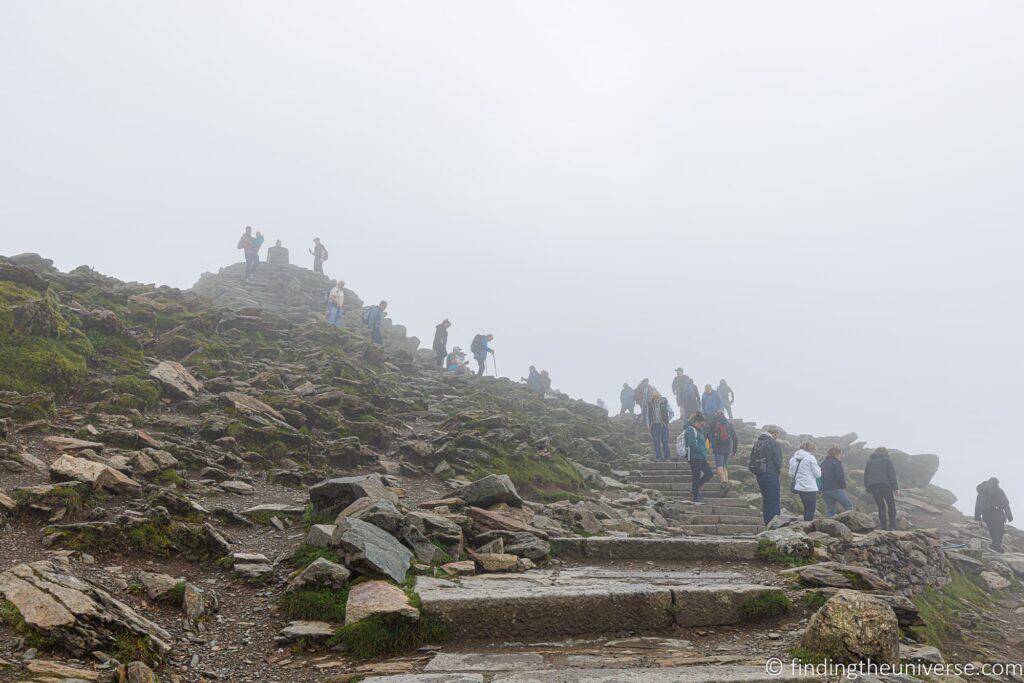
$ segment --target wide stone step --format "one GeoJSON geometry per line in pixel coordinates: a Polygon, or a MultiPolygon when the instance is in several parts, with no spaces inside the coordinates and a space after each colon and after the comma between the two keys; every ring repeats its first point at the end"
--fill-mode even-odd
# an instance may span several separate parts
{"type": "MultiPolygon", "coordinates": [[[[733,491],[725,492],[719,489],[709,488],[706,486],[700,489],[704,497],[717,503],[722,500],[737,500],[746,503],[739,499],[733,491]]],[[[690,490],[686,489],[685,491],[681,490],[663,491],[660,492],[666,500],[678,499],[684,501],[692,501],[692,496],[690,490]]]]}
{"type": "Polygon", "coordinates": [[[720,535],[724,536],[745,535],[754,535],[764,530],[764,526],[760,524],[706,524],[702,525],[694,524],[689,525],[680,525],[682,528],[691,533],[701,535],[720,535]]]}
{"type": "Polygon", "coordinates": [[[654,484],[688,483],[692,481],[693,477],[688,473],[684,475],[682,473],[673,475],[660,475],[639,477],[631,480],[638,485],[649,487],[654,484]]]}
{"type": "Polygon", "coordinates": [[[713,514],[715,513],[699,514],[672,515],[670,518],[674,526],[696,525],[707,524],[738,524],[743,525],[760,524],[762,516],[758,515],[747,516],[728,514],[713,514]]]}
{"type": "MultiPolygon", "coordinates": [[[[680,482],[676,483],[668,483],[646,484],[641,487],[661,492],[680,491],[690,491],[691,487],[691,482],[680,482]]],[[[716,482],[708,482],[701,487],[702,492],[709,492],[714,491],[716,492],[725,490],[723,484],[716,482]]]]}
{"type": "Polygon", "coordinates": [[[596,537],[570,537],[554,538],[550,540],[553,555],[557,557],[569,557],[603,559],[662,560],[687,561],[742,561],[754,559],[757,545],[753,539],[704,539],[688,537],[653,538],[631,537],[596,537]]]}
{"type": "MultiPolygon", "coordinates": [[[[716,498],[713,502],[697,505],[688,500],[688,495],[686,500],[671,500],[666,503],[666,509],[669,513],[673,513],[677,511],[687,511],[697,513],[705,513],[709,511],[709,506],[737,508],[746,511],[754,510],[747,501],[737,496],[733,497],[716,498]]],[[[732,512],[728,512],[720,514],[735,514],[732,512]]],[[[758,515],[760,516],[760,510],[757,510],[758,515]]]]}
{"type": "Polygon", "coordinates": [[[643,471],[658,470],[684,470],[689,473],[690,469],[689,463],[674,461],[663,462],[647,461],[639,464],[638,468],[643,471]]]}
{"type": "Polygon", "coordinates": [[[496,574],[465,577],[458,583],[430,577],[419,577],[415,589],[420,597],[424,614],[441,621],[453,639],[506,642],[510,639],[533,639],[621,632],[656,632],[682,627],[717,626],[738,623],[743,620],[743,605],[770,593],[781,593],[781,589],[750,584],[726,584],[714,581],[703,581],[699,576],[667,573],[650,582],[633,582],[618,578],[584,577],[543,572],[512,576],[496,574]]]}
{"type": "Polygon", "coordinates": [[[778,675],[765,674],[765,666],[729,665],[697,665],[676,667],[616,668],[561,668],[529,670],[519,667],[503,668],[499,661],[515,661],[508,659],[494,661],[502,655],[491,652],[478,655],[478,661],[488,664],[487,668],[450,670],[435,668],[426,673],[368,677],[362,680],[374,683],[484,683],[485,676],[497,671],[490,679],[491,683],[621,683],[625,681],[637,683],[803,683],[822,680],[819,676],[793,672],[787,664],[784,672],[778,675]]]}

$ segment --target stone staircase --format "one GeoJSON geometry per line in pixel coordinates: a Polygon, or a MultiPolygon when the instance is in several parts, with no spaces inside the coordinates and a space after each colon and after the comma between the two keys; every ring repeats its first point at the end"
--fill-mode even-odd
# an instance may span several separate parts
{"type": "Polygon", "coordinates": [[[632,481],[643,488],[659,491],[667,501],[666,508],[669,519],[677,526],[683,527],[692,534],[711,535],[744,535],[755,534],[763,530],[761,512],[738,497],[734,491],[725,491],[724,486],[715,479],[704,485],[701,490],[705,501],[702,505],[693,503],[691,488],[693,478],[688,463],[675,461],[665,462],[650,461],[641,464],[632,481]]]}

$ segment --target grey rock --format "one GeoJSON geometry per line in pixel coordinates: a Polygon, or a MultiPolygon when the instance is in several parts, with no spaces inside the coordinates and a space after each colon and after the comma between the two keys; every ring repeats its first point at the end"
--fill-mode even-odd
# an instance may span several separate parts
{"type": "Polygon", "coordinates": [[[345,567],[322,557],[316,559],[306,567],[295,574],[286,586],[286,592],[291,592],[299,590],[317,587],[328,588],[334,590],[340,590],[350,578],[351,572],[345,567]]]}
{"type": "Polygon", "coordinates": [[[388,533],[373,525],[358,519],[344,519],[337,524],[332,537],[332,546],[342,551],[345,556],[345,565],[358,568],[362,573],[382,574],[400,584],[404,581],[412,560],[413,554],[388,533]]]}
{"type": "Polygon", "coordinates": [[[390,497],[380,475],[376,474],[370,474],[360,476],[337,478],[325,480],[316,484],[309,489],[309,497],[316,511],[340,511],[357,500],[364,497],[376,500],[390,497]]]}
{"type": "Polygon", "coordinates": [[[505,546],[505,552],[520,557],[536,561],[544,560],[550,554],[550,544],[532,534],[524,532],[518,532],[513,534],[505,546]]]}
{"type": "Polygon", "coordinates": [[[458,496],[465,501],[467,505],[479,507],[487,507],[499,503],[504,503],[515,506],[521,506],[523,502],[518,494],[512,481],[508,475],[502,474],[492,474],[466,485],[458,491],[458,496]]]}

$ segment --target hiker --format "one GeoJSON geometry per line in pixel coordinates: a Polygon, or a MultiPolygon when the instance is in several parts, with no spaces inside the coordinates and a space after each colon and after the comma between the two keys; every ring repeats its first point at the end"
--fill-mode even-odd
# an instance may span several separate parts
{"type": "Polygon", "coordinates": [[[543,370],[541,373],[540,385],[541,395],[542,396],[546,395],[551,389],[551,380],[549,374],[547,370],[543,370]]]}
{"type": "Polygon", "coordinates": [[[733,419],[732,405],[735,398],[734,393],[730,386],[727,383],[725,379],[721,379],[717,391],[722,402],[724,408],[730,420],[733,419]]]}
{"type": "Polygon", "coordinates": [[[323,274],[323,262],[328,259],[328,253],[324,245],[321,242],[319,237],[314,238],[314,248],[308,251],[314,258],[314,264],[313,269],[315,273],[323,274]]]}
{"type": "Polygon", "coordinates": [[[686,384],[687,379],[682,367],[676,368],[676,374],[673,378],[671,385],[671,389],[675,398],[677,406],[680,411],[680,418],[685,420],[686,414],[684,408],[683,395],[683,390],[686,384]]]}
{"type": "Polygon", "coordinates": [[[532,364],[529,368],[528,376],[525,379],[528,390],[532,393],[540,395],[544,393],[542,376],[532,364]]]}
{"type": "Polygon", "coordinates": [[[435,334],[432,347],[435,354],[435,362],[438,367],[444,367],[447,354],[448,329],[452,326],[450,320],[445,319],[435,327],[435,334]]]}
{"type": "Polygon", "coordinates": [[[647,423],[647,412],[651,396],[652,388],[648,378],[643,378],[634,391],[634,398],[636,402],[640,407],[640,412],[639,421],[647,423]]]}
{"type": "Polygon", "coordinates": [[[871,454],[864,468],[864,486],[872,495],[877,506],[881,530],[890,530],[895,529],[896,517],[896,508],[894,494],[899,488],[893,463],[886,448],[880,447],[871,454]]]}
{"type": "Polygon", "coordinates": [[[343,311],[343,306],[345,298],[344,285],[344,281],[337,280],[334,287],[330,291],[328,296],[327,319],[328,324],[340,328],[343,311]]]}
{"type": "Polygon", "coordinates": [[[724,410],[719,410],[711,419],[709,427],[709,433],[716,470],[720,480],[727,491],[731,487],[727,469],[730,458],[736,454],[738,446],[738,437],[732,424],[725,416],[724,410]]]}
{"type": "Polygon", "coordinates": [[[491,334],[477,334],[472,341],[470,350],[478,364],[477,376],[483,376],[486,368],[486,361],[488,352],[493,355],[494,351],[489,346],[489,342],[493,341],[495,335],[491,334]]]}
{"type": "Polygon", "coordinates": [[[237,245],[237,249],[242,249],[245,259],[246,266],[245,271],[245,280],[250,281],[258,260],[258,249],[255,245],[255,237],[253,236],[251,226],[246,226],[244,233],[240,238],[237,245]]]}
{"type": "Polygon", "coordinates": [[[692,378],[684,375],[682,384],[683,388],[683,419],[688,422],[701,409],[700,400],[700,393],[692,378]]]}
{"type": "Polygon", "coordinates": [[[1007,497],[999,485],[999,480],[993,477],[977,486],[977,497],[974,517],[988,529],[992,542],[990,548],[1000,554],[1005,552],[1002,542],[1005,531],[1005,523],[1014,521],[1007,497]]]}
{"type": "Polygon", "coordinates": [[[686,456],[689,460],[692,477],[691,488],[694,504],[702,504],[704,500],[700,490],[702,486],[715,476],[708,463],[707,437],[704,432],[706,421],[703,415],[698,412],[693,417],[683,432],[686,449],[686,456]]]}
{"type": "Polygon", "coordinates": [[[673,416],[667,400],[656,389],[651,394],[646,417],[650,432],[654,449],[655,458],[657,462],[669,461],[670,457],[669,442],[669,430],[668,426],[673,416]]]}
{"type": "Polygon", "coordinates": [[[762,498],[762,506],[763,520],[766,525],[773,519],[781,513],[781,500],[780,475],[783,459],[781,447],[778,441],[781,432],[780,428],[773,425],[768,425],[753,446],[750,454],[748,468],[751,473],[755,475],[762,498]]]}
{"type": "Polygon", "coordinates": [[[255,236],[252,242],[253,252],[253,262],[251,275],[254,275],[256,269],[260,261],[259,252],[264,242],[264,237],[260,231],[256,231],[255,236]]]}
{"type": "Polygon", "coordinates": [[[603,399],[599,397],[596,401],[596,405],[603,410],[607,412],[607,406],[603,400],[603,399]]]}
{"type": "Polygon", "coordinates": [[[789,464],[789,475],[792,481],[792,490],[798,494],[803,505],[803,520],[808,521],[813,520],[815,513],[818,488],[817,479],[823,474],[814,454],[816,448],[812,442],[803,442],[792,457],[789,464]]]}
{"type": "Polygon", "coordinates": [[[720,410],[724,409],[722,401],[720,397],[710,384],[706,384],[701,399],[701,409],[704,415],[714,415],[720,410]]]}
{"type": "Polygon", "coordinates": [[[831,518],[836,514],[836,504],[841,505],[845,511],[853,509],[854,505],[846,492],[845,468],[842,462],[843,452],[840,447],[833,447],[828,450],[826,457],[820,465],[822,473],[820,487],[826,510],[826,517],[831,518]]]}
{"type": "Polygon", "coordinates": [[[377,305],[372,305],[366,308],[363,315],[363,320],[369,329],[374,343],[379,346],[383,344],[382,329],[383,320],[387,315],[386,311],[388,305],[387,301],[382,301],[377,305]]]}
{"type": "Polygon", "coordinates": [[[279,238],[273,246],[268,248],[267,255],[267,263],[273,265],[285,265],[289,264],[289,250],[282,246],[282,242],[279,238]]]}
{"type": "Polygon", "coordinates": [[[445,363],[445,370],[451,372],[463,373],[470,374],[469,366],[468,362],[464,353],[460,347],[456,346],[447,356],[445,363]]]}
{"type": "Polygon", "coordinates": [[[628,383],[624,383],[621,391],[620,392],[620,415],[628,414],[632,416],[636,405],[634,390],[628,383]]]}

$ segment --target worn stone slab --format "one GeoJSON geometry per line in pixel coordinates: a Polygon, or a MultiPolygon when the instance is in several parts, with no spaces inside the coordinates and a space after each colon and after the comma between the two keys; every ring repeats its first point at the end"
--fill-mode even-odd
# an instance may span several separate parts
{"type": "Polygon", "coordinates": [[[781,589],[772,587],[749,584],[743,585],[729,585],[685,586],[672,588],[677,625],[684,627],[713,626],[740,623],[743,619],[742,607],[749,600],[769,594],[784,594],[781,589]]]}
{"type": "Polygon", "coordinates": [[[501,673],[492,678],[492,683],[622,683],[626,681],[633,683],[753,683],[794,683],[820,679],[811,676],[795,675],[788,671],[776,676],[766,674],[764,666],[723,666],[699,666],[652,668],[603,669],[570,669],[501,673]]]}
{"type": "Polygon", "coordinates": [[[551,538],[552,551],[555,556],[579,556],[597,559],[675,560],[680,561],[705,560],[754,560],[757,544],[753,538],[695,538],[691,537],[651,538],[590,537],[585,539],[571,538],[551,538]]]}
{"type": "Polygon", "coordinates": [[[543,668],[545,663],[542,655],[534,653],[439,653],[425,666],[424,671],[431,672],[466,672],[477,671],[486,672],[509,671],[529,671],[543,668]]]}
{"type": "Polygon", "coordinates": [[[423,674],[407,674],[366,678],[365,681],[376,683],[484,683],[483,674],[467,673],[425,673],[423,674]]]}

